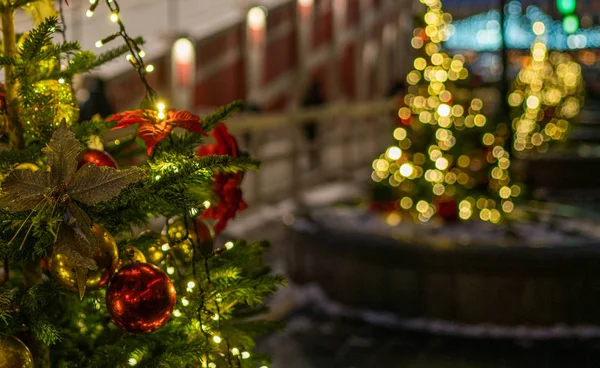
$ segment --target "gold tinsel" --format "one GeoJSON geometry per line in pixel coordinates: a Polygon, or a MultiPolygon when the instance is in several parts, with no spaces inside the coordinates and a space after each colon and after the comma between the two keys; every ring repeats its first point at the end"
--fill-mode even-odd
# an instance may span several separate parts
{"type": "Polygon", "coordinates": [[[33,87],[36,98],[32,101],[22,102],[19,111],[19,116],[21,121],[27,132],[35,135],[49,127],[52,132],[60,123],[64,119],[69,127],[79,120],[79,109],[78,104],[70,85],[54,80],[45,80],[36,83],[33,87]]]}

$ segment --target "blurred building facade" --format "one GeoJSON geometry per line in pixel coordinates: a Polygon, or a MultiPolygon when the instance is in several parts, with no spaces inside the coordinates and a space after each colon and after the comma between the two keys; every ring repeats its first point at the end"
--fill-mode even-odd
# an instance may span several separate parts
{"type": "MultiPolygon", "coordinates": [[[[395,81],[403,80],[412,59],[407,55],[412,29],[413,0],[271,0],[248,2],[244,0],[226,0],[230,6],[218,6],[220,13],[206,7],[206,14],[198,13],[197,8],[206,5],[203,1],[161,0],[170,4],[155,11],[163,17],[174,11],[173,19],[165,27],[167,34],[151,36],[144,48],[147,52],[146,60],[155,67],[149,78],[162,96],[168,97],[181,92],[171,80],[178,77],[172,67],[172,56],[168,47],[177,37],[186,36],[192,40],[195,47],[193,86],[189,106],[173,106],[198,111],[240,99],[263,111],[279,110],[302,105],[312,85],[320,84],[325,100],[363,100],[386,95],[395,81]],[[248,16],[248,10],[259,5],[266,16],[261,27],[261,20],[248,16]],[[198,23],[211,20],[213,25],[199,33],[194,31],[198,23]],[[182,18],[186,14],[199,14],[195,17],[182,18]],[[169,10],[170,6],[179,7],[175,10],[169,10]],[[157,43],[166,47],[156,47],[157,43]]],[[[138,104],[144,91],[135,73],[128,68],[123,59],[116,65],[99,73],[106,81],[107,93],[116,111],[138,104]]],[[[74,23],[66,32],[89,49],[94,39],[104,37],[98,30],[110,35],[106,14],[94,14],[94,29],[80,17],[86,8],[75,5],[67,10],[67,24],[74,23]]],[[[135,19],[135,8],[122,9],[123,18],[135,19]]],[[[145,6],[151,6],[155,1],[150,0],[145,6]]],[[[157,19],[156,23],[159,28],[162,21],[157,19]]],[[[129,33],[136,34],[136,27],[129,33]]]]}

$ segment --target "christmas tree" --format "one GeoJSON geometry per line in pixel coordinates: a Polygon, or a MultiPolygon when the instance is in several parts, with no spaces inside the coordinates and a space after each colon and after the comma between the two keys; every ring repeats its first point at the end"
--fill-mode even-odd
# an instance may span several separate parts
{"type": "Polygon", "coordinates": [[[271,331],[277,324],[259,317],[265,312],[262,300],[283,283],[281,277],[270,274],[262,259],[266,244],[229,241],[220,246],[214,238],[245,205],[240,187],[245,171],[257,169],[257,163],[241,151],[222,121],[241,107],[239,102],[220,109],[202,119],[188,112],[169,109],[147,82],[142,39],[130,37],[121,19],[117,0],[92,0],[87,15],[91,17],[98,6],[108,6],[116,32],[97,42],[99,46],[122,39],[124,44],[99,56],[84,50],[74,41],[59,42],[61,26],[52,0],[0,0],[3,48],[0,60],[5,76],[0,109],[0,367],[251,367],[266,366],[267,359],[254,352],[256,337],[271,331]],[[71,85],[73,77],[125,55],[137,72],[147,92],[138,109],[78,123],[79,110],[71,85]],[[14,13],[23,10],[32,15],[35,27],[23,35],[15,34],[14,13]],[[112,145],[109,154],[101,144],[107,131],[137,126],[112,145]],[[121,155],[146,157],[139,166],[119,167],[121,155]],[[153,232],[151,222],[165,228],[153,232]]]}
{"type": "Polygon", "coordinates": [[[532,29],[538,37],[531,48],[531,57],[525,60],[526,66],[520,71],[515,83],[515,89],[509,96],[509,102],[518,115],[513,121],[513,130],[515,131],[514,148],[517,152],[544,152],[548,150],[551,142],[565,140],[570,126],[570,121],[578,115],[584,102],[584,85],[580,66],[569,54],[557,51],[549,52],[545,42],[545,27],[543,22],[535,22],[532,29]]]}
{"type": "Polygon", "coordinates": [[[433,219],[441,219],[446,221],[467,220],[474,217],[494,223],[500,222],[503,213],[513,211],[512,198],[520,193],[518,187],[511,187],[508,169],[510,165],[509,153],[503,148],[508,130],[506,125],[488,123],[486,116],[482,114],[483,102],[477,98],[467,101],[458,101],[457,84],[469,77],[463,55],[450,56],[442,51],[442,42],[448,39],[452,31],[451,15],[442,11],[441,0],[421,0],[427,7],[424,17],[425,27],[416,28],[411,44],[416,49],[422,50],[425,55],[414,60],[414,69],[407,75],[408,91],[404,99],[405,106],[399,109],[400,122],[393,134],[398,143],[390,147],[373,162],[373,180],[390,188],[393,200],[390,207],[395,211],[406,214],[417,222],[427,222],[433,219]]]}

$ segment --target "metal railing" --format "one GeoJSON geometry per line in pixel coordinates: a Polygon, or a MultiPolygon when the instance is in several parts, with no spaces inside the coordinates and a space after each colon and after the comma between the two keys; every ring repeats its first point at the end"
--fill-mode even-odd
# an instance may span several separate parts
{"type": "Polygon", "coordinates": [[[398,100],[390,100],[331,104],[316,108],[305,109],[279,114],[244,115],[230,120],[228,124],[232,134],[236,135],[241,145],[255,158],[261,161],[261,171],[248,173],[244,184],[245,198],[251,205],[272,203],[288,198],[298,199],[303,191],[327,182],[351,180],[358,170],[367,171],[371,166],[372,160],[383,151],[392,140],[392,132],[398,100]],[[316,134],[310,134],[313,128],[316,134]]]}

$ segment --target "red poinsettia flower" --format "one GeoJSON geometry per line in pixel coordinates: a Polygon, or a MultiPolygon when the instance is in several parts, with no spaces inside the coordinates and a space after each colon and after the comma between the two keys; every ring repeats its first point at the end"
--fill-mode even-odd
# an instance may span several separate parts
{"type": "MultiPolygon", "coordinates": [[[[205,219],[210,218],[216,220],[214,228],[215,233],[217,234],[224,230],[229,220],[235,217],[238,212],[248,208],[242,197],[241,183],[243,179],[243,174],[237,173],[216,173],[213,178],[214,179],[213,190],[219,199],[219,202],[203,212],[201,218],[205,219]]],[[[201,157],[209,155],[229,155],[232,157],[239,157],[239,148],[236,139],[228,133],[227,127],[223,124],[218,124],[211,133],[217,143],[201,146],[198,151],[198,156],[201,157]]]]}
{"type": "Polygon", "coordinates": [[[159,119],[159,111],[136,109],[138,110],[127,111],[120,114],[115,114],[106,121],[117,121],[117,125],[112,130],[124,128],[133,125],[138,124],[138,128],[137,133],[139,138],[143,140],[146,144],[148,154],[150,155],[155,145],[169,135],[176,126],[187,130],[191,132],[207,135],[203,128],[199,117],[186,111],[180,111],[170,110],[166,112],[164,119],[159,119]]]}

